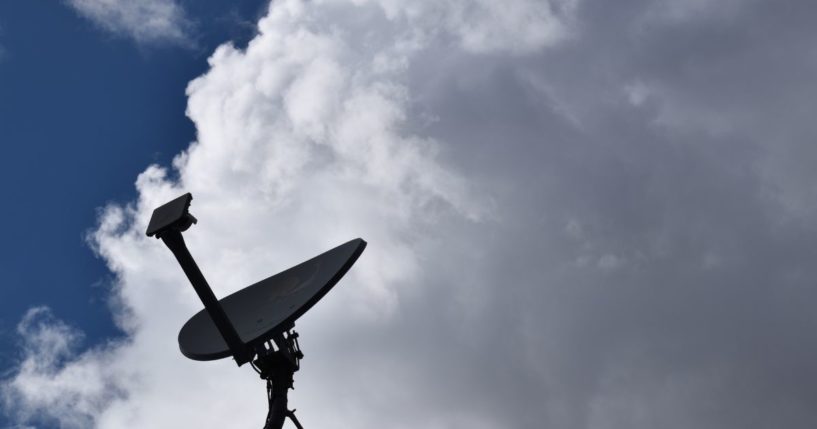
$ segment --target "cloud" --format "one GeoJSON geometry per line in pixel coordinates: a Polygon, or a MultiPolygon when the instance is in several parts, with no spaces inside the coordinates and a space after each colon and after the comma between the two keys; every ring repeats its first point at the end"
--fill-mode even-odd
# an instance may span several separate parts
{"type": "Polygon", "coordinates": [[[529,53],[557,43],[569,36],[572,17],[577,5],[577,0],[547,0],[543,1],[519,0],[501,3],[484,0],[454,0],[442,2],[431,1],[402,2],[391,0],[357,0],[352,3],[378,3],[392,20],[405,19],[414,27],[422,28],[430,32],[441,32],[458,40],[461,46],[468,51],[481,53],[498,52],[529,53]]]}
{"type": "Polygon", "coordinates": [[[124,389],[110,383],[116,378],[107,369],[107,346],[100,346],[78,358],[75,354],[83,338],[83,334],[54,317],[50,310],[44,307],[36,307],[29,310],[19,324],[17,330],[22,342],[23,361],[13,381],[3,386],[2,393],[3,403],[20,405],[6,410],[17,420],[22,421],[49,423],[56,421],[67,427],[87,427],[92,424],[94,416],[114,398],[121,394],[124,389]]]}
{"type": "MultiPolygon", "coordinates": [[[[354,330],[354,323],[366,325],[392,319],[399,308],[401,289],[413,287],[421,261],[414,244],[420,229],[433,228],[438,219],[449,216],[475,221],[486,214],[461,177],[436,160],[439,142],[404,131],[409,102],[405,86],[398,82],[405,69],[399,66],[412,46],[411,40],[391,40],[366,51],[338,35],[320,31],[319,16],[300,2],[276,2],[259,25],[259,35],[244,52],[225,44],[210,57],[211,71],[190,83],[188,114],[197,125],[198,141],[173,162],[179,181],[168,180],[166,170],[152,165],[137,180],[140,201],[126,207],[108,207],[90,241],[118,277],[112,304],[119,323],[132,340],[99,353],[83,354],[80,359],[110,366],[109,384],[128,386],[124,396],[94,400],[106,406],[75,419],[55,413],[53,417],[66,427],[84,427],[90,419],[100,427],[142,426],[153,427],[194,422],[203,425],[242,414],[248,426],[258,421],[264,392],[251,373],[237,372],[231,363],[189,365],[178,355],[174,332],[198,306],[161,245],[144,237],[145,217],[158,203],[189,189],[196,197],[194,214],[206,220],[188,240],[219,296],[360,234],[370,242],[369,251],[345,282],[357,285],[338,295],[326,311],[342,312],[350,316],[340,332],[354,330]],[[243,405],[219,407],[215,396],[208,415],[176,407],[176,398],[189,396],[213,383],[226,387],[215,373],[235,382],[243,405]],[[162,380],[176,380],[174,389],[163,385],[162,380]],[[287,245],[270,247],[270,240],[287,245]],[[255,225],[249,230],[234,225],[255,225]],[[164,294],[160,304],[153,299],[164,294]]],[[[53,399],[32,394],[12,383],[6,405],[28,409],[23,418],[45,412],[53,399]]],[[[27,386],[23,371],[14,380],[27,386]]],[[[60,372],[70,371],[75,365],[69,362],[60,372]]],[[[326,319],[317,312],[314,320],[326,319]]]]}
{"type": "Polygon", "coordinates": [[[171,44],[186,45],[191,42],[191,25],[182,7],[174,0],[66,0],[67,4],[73,8],[76,12],[107,31],[132,38],[138,43],[147,44],[167,43],[171,44]]]}
{"type": "Polygon", "coordinates": [[[562,41],[569,36],[572,13],[576,6],[576,2],[572,0],[560,1],[514,1],[503,4],[490,1],[468,1],[445,3],[451,8],[447,13],[447,24],[450,30],[459,37],[464,47],[474,52],[509,51],[519,53],[535,51],[562,41]]]}
{"type": "MultiPolygon", "coordinates": [[[[189,84],[188,114],[197,126],[197,141],[175,159],[172,170],[151,165],[137,179],[138,200],[106,209],[89,241],[117,276],[110,305],[128,340],[75,353],[77,340],[25,346],[18,372],[4,382],[4,404],[22,423],[51,418],[68,427],[258,426],[266,412],[262,386],[253,372],[226,361],[203,363],[185,360],[176,349],[176,330],[201,306],[167,249],[143,234],[151,209],[189,189],[199,223],[185,234],[189,245],[219,297],[358,235],[370,245],[342,283],[297,323],[306,356],[290,399],[305,425],[318,427],[537,428],[769,427],[812,428],[816,423],[813,331],[815,212],[813,193],[814,137],[811,40],[816,9],[807,5],[781,9],[758,2],[732,2],[713,13],[663,12],[635,1],[576,3],[562,23],[569,37],[528,44],[524,23],[508,27],[502,19],[481,21],[503,41],[483,50],[469,44],[448,13],[465,5],[477,16],[489,7],[478,2],[405,5],[385,2],[274,2],[246,51],[225,44],[211,56],[209,71],[189,84]],[[98,370],[97,383],[49,383],[53,396],[39,394],[37,380],[66,380],[86,367],[98,370]],[[82,405],[61,414],[62,396],[82,405]]],[[[34,324],[27,316],[20,328],[32,338],[78,338],[77,333],[51,317],[34,324]]],[[[509,11],[533,6],[523,1],[507,5],[509,11]]]]}

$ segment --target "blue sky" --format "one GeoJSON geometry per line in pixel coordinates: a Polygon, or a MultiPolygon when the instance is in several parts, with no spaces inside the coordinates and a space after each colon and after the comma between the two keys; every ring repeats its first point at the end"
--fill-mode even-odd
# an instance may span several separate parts
{"type": "Polygon", "coordinates": [[[177,330],[201,306],[167,249],[143,235],[152,208],[188,191],[195,195],[191,211],[200,221],[184,237],[217,295],[221,297],[354,237],[367,239],[367,250],[336,288],[297,323],[305,358],[290,399],[306,428],[645,429],[817,427],[817,322],[813,303],[817,301],[817,145],[817,50],[817,6],[811,1],[599,0],[293,0],[226,2],[179,0],[67,0],[0,2],[0,132],[4,238],[0,260],[0,407],[6,419],[0,427],[260,427],[267,403],[256,374],[227,360],[194,363],[178,353],[177,330]]]}
{"type": "Polygon", "coordinates": [[[0,3],[0,44],[5,52],[0,59],[0,132],[4,154],[0,174],[1,193],[7,198],[0,220],[7,227],[0,255],[3,286],[0,290],[0,364],[5,369],[16,354],[15,326],[30,306],[45,305],[84,331],[89,345],[104,337],[118,334],[106,304],[112,274],[87,245],[84,235],[95,226],[100,208],[111,202],[126,202],[135,196],[134,179],[149,163],[166,164],[195,138],[195,129],[185,113],[187,82],[207,69],[207,58],[216,45],[228,40],[244,43],[254,32],[254,22],[263,11],[264,2],[191,2],[186,9],[190,20],[194,22],[191,45],[162,43],[142,44],[125,34],[114,33],[99,27],[63,2],[14,1],[0,3]]]}

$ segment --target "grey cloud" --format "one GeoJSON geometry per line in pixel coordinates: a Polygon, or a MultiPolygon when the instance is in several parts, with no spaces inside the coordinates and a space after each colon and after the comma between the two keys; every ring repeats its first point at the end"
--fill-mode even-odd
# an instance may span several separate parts
{"type": "Polygon", "coordinates": [[[481,272],[495,274],[485,285],[490,297],[482,323],[508,327],[539,358],[526,369],[545,372],[542,382],[518,391],[515,399],[531,398],[523,415],[539,415],[517,427],[537,427],[536,420],[564,427],[767,427],[783,420],[788,427],[812,427],[816,417],[809,404],[814,395],[814,346],[809,342],[814,323],[807,303],[814,301],[814,227],[806,215],[812,212],[804,169],[780,167],[781,159],[808,164],[813,152],[806,136],[812,136],[812,121],[797,118],[809,91],[812,60],[805,45],[814,13],[801,4],[776,12],[770,4],[745,4],[727,16],[708,16],[705,11],[684,21],[647,21],[645,3],[585,3],[579,13],[580,37],[526,63],[509,64],[507,58],[479,59],[452,72],[448,80],[427,92],[426,105],[446,112],[430,131],[459,146],[474,180],[502,190],[499,206],[505,207],[502,232],[492,234],[491,246],[507,243],[502,249],[485,250],[497,263],[481,272]],[[629,105],[625,89],[633,81],[646,82],[654,91],[641,106],[629,105]]]}

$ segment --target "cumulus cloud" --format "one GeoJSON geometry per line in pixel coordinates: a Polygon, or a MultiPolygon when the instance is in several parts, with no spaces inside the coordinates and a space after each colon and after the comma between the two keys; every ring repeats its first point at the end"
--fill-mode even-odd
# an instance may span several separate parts
{"type": "Polygon", "coordinates": [[[76,353],[83,339],[83,334],[53,316],[49,309],[44,307],[36,307],[29,310],[18,325],[17,330],[22,342],[23,359],[14,380],[2,387],[3,403],[19,405],[7,409],[16,420],[47,424],[52,424],[56,421],[66,427],[87,427],[91,425],[95,416],[125,389],[112,383],[119,381],[108,371],[107,347],[112,345],[99,346],[77,358],[76,353]]]}
{"type": "Polygon", "coordinates": [[[245,51],[225,44],[211,56],[209,72],[189,83],[188,114],[197,126],[198,139],[167,168],[152,165],[137,178],[138,200],[106,209],[89,241],[117,276],[111,307],[128,340],[76,353],[79,334],[37,308],[19,326],[28,338],[17,373],[4,381],[4,405],[23,423],[52,418],[65,427],[259,426],[266,411],[262,385],[253,372],[226,361],[203,363],[185,360],[176,349],[176,329],[201,306],[167,249],[143,235],[152,208],[188,190],[194,194],[192,212],[201,220],[185,238],[219,297],[358,235],[370,245],[342,283],[297,323],[306,355],[291,398],[305,425],[318,427],[535,428],[811,428],[817,425],[813,305],[815,298],[814,150],[812,25],[817,9],[805,4],[782,9],[760,2],[729,2],[728,7],[699,2],[689,11],[664,1],[665,10],[644,1],[551,3],[544,13],[520,12],[546,3],[510,2],[506,18],[470,20],[480,37],[465,36],[453,10],[490,17],[491,6],[477,2],[304,2],[275,1],[245,51]],[[532,22],[558,22],[548,37],[530,37],[523,15],[532,22]],[[86,386],[76,374],[96,370],[86,386]]]}
{"type": "Polygon", "coordinates": [[[137,42],[146,44],[167,43],[185,45],[191,43],[191,25],[183,9],[176,0],[66,0],[66,3],[82,16],[90,20],[105,30],[132,38],[137,42]]]}

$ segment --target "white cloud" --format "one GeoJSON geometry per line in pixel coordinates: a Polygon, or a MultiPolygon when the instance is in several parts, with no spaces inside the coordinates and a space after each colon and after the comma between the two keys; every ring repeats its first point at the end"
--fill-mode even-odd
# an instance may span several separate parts
{"type": "Polygon", "coordinates": [[[100,346],[78,358],[74,355],[83,337],[81,333],[55,318],[47,308],[39,307],[30,309],[18,326],[18,335],[23,339],[22,348],[24,359],[13,381],[4,385],[1,392],[3,403],[17,405],[6,409],[18,421],[48,422],[56,419],[65,427],[89,427],[97,414],[124,391],[123,387],[113,384],[121,380],[109,371],[111,367],[107,357],[108,346],[100,346]]]}
{"type": "Polygon", "coordinates": [[[108,31],[130,37],[138,42],[147,44],[166,43],[185,45],[191,43],[190,24],[183,9],[176,0],[65,0],[69,5],[81,15],[108,31]]]}
{"type": "MultiPolygon", "coordinates": [[[[229,45],[220,46],[210,59],[211,71],[190,83],[188,114],[197,125],[198,141],[173,161],[180,182],[168,180],[165,170],[152,165],[136,180],[140,199],[134,205],[107,208],[89,241],[118,276],[113,308],[130,341],[100,350],[95,349],[61,365],[46,365],[48,373],[65,378],[98,364],[106,370],[94,377],[104,383],[76,399],[94,404],[97,408],[79,407],[64,414],[57,398],[77,387],[70,383],[49,385],[55,396],[38,394],[40,371],[25,370],[38,359],[67,359],[62,349],[43,347],[25,357],[20,372],[7,387],[6,405],[20,409],[19,418],[49,414],[66,427],[142,427],[207,426],[228,420],[239,426],[256,424],[264,415],[263,386],[246,367],[239,371],[229,362],[202,364],[183,360],[175,344],[175,331],[200,305],[162,244],[143,235],[152,208],[187,190],[194,194],[193,212],[202,221],[186,238],[219,297],[349,239],[362,235],[370,243],[364,256],[327,303],[311,313],[304,325],[306,354],[314,347],[313,370],[318,373],[332,367],[331,351],[318,345],[322,337],[354,338],[359,326],[375,326],[396,317],[402,300],[417,293],[421,257],[415,245],[429,237],[417,231],[431,228],[446,215],[476,221],[486,213],[460,176],[437,161],[438,142],[404,130],[410,102],[400,78],[405,68],[383,67],[405,61],[407,45],[399,34],[374,46],[359,46],[317,24],[321,10],[297,1],[275,2],[259,25],[260,33],[243,52],[229,45]],[[122,396],[119,389],[105,390],[104,386],[126,386],[122,396]]],[[[40,332],[65,328],[57,321],[52,328],[40,327],[40,332]]],[[[329,427],[328,413],[319,418],[329,427]]]]}

